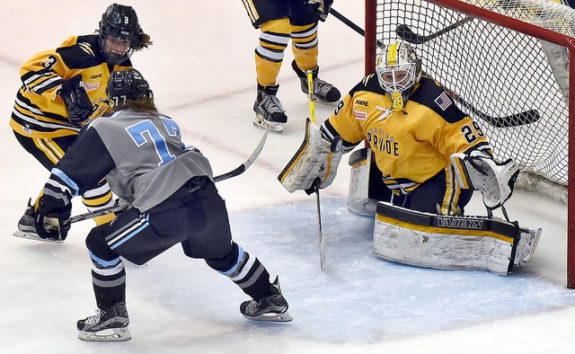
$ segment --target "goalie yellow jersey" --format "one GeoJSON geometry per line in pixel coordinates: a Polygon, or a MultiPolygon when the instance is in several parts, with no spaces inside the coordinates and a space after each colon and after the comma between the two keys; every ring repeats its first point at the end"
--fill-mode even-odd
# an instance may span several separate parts
{"type": "Polygon", "coordinates": [[[491,148],[478,124],[459,109],[441,86],[430,77],[423,76],[406,103],[403,110],[392,110],[392,104],[388,94],[380,86],[377,77],[373,74],[366,77],[347,94],[334,112],[324,124],[325,128],[340,136],[344,141],[344,148],[353,146],[364,140],[368,142],[375,155],[376,164],[383,174],[384,182],[388,187],[397,192],[408,193],[427,180],[450,165],[449,155],[459,152],[468,152],[473,149],[486,150],[491,155],[491,148]]]}
{"type": "Polygon", "coordinates": [[[69,120],[64,102],[57,94],[62,82],[76,76],[81,75],[85,90],[95,110],[89,119],[100,117],[108,111],[109,107],[106,101],[107,97],[105,90],[110,73],[115,70],[126,70],[132,68],[129,60],[113,67],[109,66],[100,48],[97,35],[87,35],[85,36],[71,36],[56,49],[41,52],[35,55],[23,65],[20,71],[22,85],[17,94],[10,121],[10,127],[17,133],[28,137],[37,138],[45,137],[52,138],[78,134],[81,127],[74,124],[69,120]]]}

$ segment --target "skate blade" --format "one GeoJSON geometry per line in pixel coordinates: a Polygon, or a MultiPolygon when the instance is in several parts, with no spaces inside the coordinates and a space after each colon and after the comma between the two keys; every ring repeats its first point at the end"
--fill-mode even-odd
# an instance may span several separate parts
{"type": "Polygon", "coordinates": [[[272,312],[263,314],[256,316],[245,316],[244,314],[244,317],[250,320],[268,322],[289,322],[293,320],[292,316],[290,315],[288,311],[286,311],[282,313],[278,313],[272,312]]]}
{"type": "Polygon", "coordinates": [[[276,123],[265,121],[261,116],[257,115],[253,123],[253,125],[260,128],[269,130],[273,132],[279,133],[283,132],[285,123],[276,123]]]}
{"type": "Polygon", "coordinates": [[[123,328],[107,329],[95,332],[78,331],[78,338],[85,341],[126,341],[132,338],[128,328],[123,328]]]}
{"type": "Polygon", "coordinates": [[[44,239],[40,237],[35,233],[33,232],[29,232],[18,230],[12,233],[13,236],[30,240],[45,242],[50,243],[63,243],[64,241],[65,240],[44,239]]]}

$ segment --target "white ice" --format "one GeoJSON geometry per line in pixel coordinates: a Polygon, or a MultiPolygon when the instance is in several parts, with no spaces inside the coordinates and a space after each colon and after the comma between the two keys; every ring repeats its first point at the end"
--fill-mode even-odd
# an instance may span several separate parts
{"type": "MultiPolygon", "coordinates": [[[[109,2],[60,0],[38,2],[2,1],[0,40],[0,105],[5,113],[5,126],[0,132],[2,179],[0,274],[0,353],[12,353],[270,353],[564,353],[573,352],[575,292],[566,288],[566,206],[548,198],[518,190],[508,204],[509,215],[528,228],[543,227],[543,235],[532,262],[507,277],[480,271],[440,271],[400,265],[380,260],[371,253],[372,219],[349,214],[345,205],[350,170],[345,156],[334,184],[321,192],[323,227],[327,265],[325,271],[320,271],[315,199],[302,192],[290,194],[280,186],[276,177],[301,143],[305,117],[309,115],[309,105],[289,65],[293,57],[288,49],[280,75],[279,96],[290,117],[285,133],[270,135],[261,156],[245,174],[217,185],[228,206],[235,240],[262,261],[273,275],[278,274],[295,321],[280,325],[253,323],[242,318],[238,305],[247,298],[230,280],[208,268],[202,261],[186,258],[177,246],[141,267],[128,266],[127,297],[133,340],[123,343],[88,343],[76,339],[75,321],[96,309],[91,287],[90,263],[83,240],[93,224],[92,220],[75,224],[65,244],[57,245],[23,240],[11,236],[29,197],[36,197],[48,174],[17,142],[7,124],[19,83],[19,67],[34,53],[57,46],[69,35],[92,33],[109,2]]],[[[137,10],[143,29],[153,37],[153,47],[133,55],[133,63],[151,83],[159,108],[179,122],[186,142],[197,146],[211,159],[216,175],[232,169],[245,160],[263,132],[252,126],[255,85],[254,49],[260,33],[252,27],[240,1],[126,1],[137,10]]],[[[363,38],[333,17],[320,25],[320,76],[346,92],[363,76],[363,38]]],[[[363,25],[363,2],[339,0],[333,6],[356,23],[363,25]]],[[[323,121],[333,108],[316,105],[316,116],[323,121]]],[[[483,215],[480,199],[473,199],[468,212],[483,215]]],[[[74,213],[86,212],[79,200],[75,202],[74,213]]]]}

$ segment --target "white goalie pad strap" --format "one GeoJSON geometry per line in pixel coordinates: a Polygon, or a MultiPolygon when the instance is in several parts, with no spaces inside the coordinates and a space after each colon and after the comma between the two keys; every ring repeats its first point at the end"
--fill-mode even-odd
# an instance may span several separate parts
{"type": "Polygon", "coordinates": [[[309,117],[306,121],[306,134],[303,143],[293,157],[280,174],[278,178],[282,185],[290,192],[309,189],[317,178],[320,178],[320,188],[324,188],[330,185],[335,177],[337,172],[337,168],[341,159],[343,152],[339,151],[334,153],[330,151],[331,143],[323,138],[320,129],[310,122],[309,117]]]}
{"type": "Polygon", "coordinates": [[[487,208],[494,209],[500,206],[511,197],[515,181],[519,172],[519,167],[514,161],[510,159],[502,163],[497,162],[487,155],[481,152],[469,154],[457,153],[450,156],[454,174],[459,184],[464,189],[472,189],[479,190],[483,196],[483,202],[487,208]]]}
{"type": "Polygon", "coordinates": [[[443,269],[465,269],[486,270],[503,275],[512,271],[513,265],[528,262],[536,246],[535,238],[525,237],[525,243],[521,245],[519,234],[524,231],[514,224],[501,219],[496,219],[477,216],[446,216],[419,212],[394,206],[387,203],[378,202],[374,232],[373,252],[380,257],[395,262],[425,267],[443,269]]]}

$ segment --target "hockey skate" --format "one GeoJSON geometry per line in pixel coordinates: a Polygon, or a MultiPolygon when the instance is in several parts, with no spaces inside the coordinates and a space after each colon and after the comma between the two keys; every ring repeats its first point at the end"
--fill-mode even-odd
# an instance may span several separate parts
{"type": "Polygon", "coordinates": [[[258,85],[258,89],[257,98],[254,104],[253,108],[256,114],[256,117],[253,125],[276,132],[282,132],[284,128],[284,125],[287,121],[287,116],[279,100],[276,95],[280,85],[270,85],[263,87],[258,85]]]}
{"type": "Polygon", "coordinates": [[[542,231],[542,229],[532,230],[521,228],[520,231],[520,238],[517,246],[514,260],[514,264],[519,265],[523,265],[529,263],[537,247],[542,231]]]}
{"type": "Polygon", "coordinates": [[[77,322],[78,336],[81,340],[92,341],[126,341],[131,339],[131,335],[128,329],[129,320],[125,302],[121,302],[106,310],[97,309],[96,314],[77,322]]]}
{"type": "MultiPolygon", "coordinates": [[[[313,91],[312,100],[325,104],[334,106],[337,105],[341,97],[341,94],[339,90],[331,84],[324,81],[318,78],[319,69],[316,65],[316,67],[312,69],[313,87],[313,91]]],[[[308,86],[308,82],[306,73],[298,68],[295,59],[292,63],[292,67],[298,76],[300,80],[302,90],[305,94],[309,94],[308,86]]]]}
{"type": "Polygon", "coordinates": [[[34,214],[34,210],[31,204],[31,199],[29,199],[27,207],[24,214],[20,219],[18,223],[18,230],[13,233],[13,236],[33,240],[46,242],[57,243],[61,243],[65,240],[46,239],[42,238],[37,234],[35,226],[34,214]]]}
{"type": "Polygon", "coordinates": [[[255,300],[250,300],[243,302],[240,306],[240,310],[244,317],[251,320],[273,322],[289,322],[293,319],[288,312],[288,304],[287,302],[281,293],[278,276],[270,286],[273,294],[257,301],[255,300]]]}

